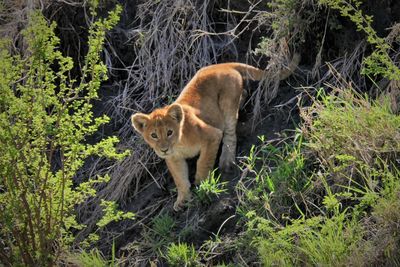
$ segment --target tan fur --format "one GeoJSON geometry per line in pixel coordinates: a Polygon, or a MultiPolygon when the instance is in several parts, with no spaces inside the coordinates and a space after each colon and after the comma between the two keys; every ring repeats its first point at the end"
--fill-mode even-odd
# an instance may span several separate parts
{"type": "MultiPolygon", "coordinates": [[[[242,95],[243,87],[243,78],[259,80],[270,73],[245,64],[237,63],[224,63],[201,68],[182,91],[177,100],[171,105],[158,109],[147,115],[140,113],[134,114],[131,118],[133,127],[142,135],[144,139],[154,150],[158,156],[165,159],[172,176],[177,187],[178,196],[174,206],[174,210],[179,210],[185,201],[191,198],[188,170],[186,159],[199,155],[194,182],[198,183],[207,177],[214,164],[221,140],[223,141],[222,152],[219,161],[219,165],[222,170],[229,170],[235,161],[236,143],[236,127],[240,100],[242,95]]],[[[278,74],[281,80],[290,75],[297,66],[299,61],[299,56],[295,55],[287,69],[278,74]]]]}

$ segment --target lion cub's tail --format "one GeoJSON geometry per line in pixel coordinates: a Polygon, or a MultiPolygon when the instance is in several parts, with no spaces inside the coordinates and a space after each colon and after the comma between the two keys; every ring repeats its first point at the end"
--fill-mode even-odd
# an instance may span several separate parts
{"type": "Polygon", "coordinates": [[[265,77],[274,77],[272,76],[278,75],[279,80],[283,80],[290,76],[294,71],[297,67],[300,61],[301,57],[299,54],[295,53],[291,61],[288,66],[286,66],[277,74],[267,70],[262,70],[252,66],[245,64],[238,63],[233,65],[233,68],[240,72],[244,79],[259,80],[263,79],[265,77]]]}

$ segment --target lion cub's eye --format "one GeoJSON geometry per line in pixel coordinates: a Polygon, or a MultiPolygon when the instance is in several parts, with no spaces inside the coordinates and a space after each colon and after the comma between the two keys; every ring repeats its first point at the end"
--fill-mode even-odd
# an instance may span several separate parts
{"type": "Polygon", "coordinates": [[[170,137],[173,133],[173,131],[172,130],[168,130],[167,133],[167,137],[170,137]]]}
{"type": "Polygon", "coordinates": [[[151,136],[153,139],[157,139],[158,137],[156,133],[152,133],[151,136]]]}

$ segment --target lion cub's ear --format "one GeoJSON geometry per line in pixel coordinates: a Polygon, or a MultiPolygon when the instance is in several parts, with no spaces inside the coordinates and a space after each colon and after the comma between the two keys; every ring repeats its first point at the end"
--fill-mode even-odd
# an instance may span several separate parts
{"type": "Polygon", "coordinates": [[[144,130],[149,119],[148,115],[141,113],[136,113],[138,114],[133,114],[131,117],[132,126],[133,126],[135,130],[142,134],[144,130]]]}
{"type": "Polygon", "coordinates": [[[181,106],[182,105],[176,104],[172,104],[168,109],[167,114],[177,121],[178,123],[182,121],[184,115],[183,110],[181,106]]]}

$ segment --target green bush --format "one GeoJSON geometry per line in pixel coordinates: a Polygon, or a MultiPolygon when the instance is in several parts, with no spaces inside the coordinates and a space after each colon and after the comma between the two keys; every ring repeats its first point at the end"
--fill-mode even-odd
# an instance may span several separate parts
{"type": "Polygon", "coordinates": [[[367,36],[368,43],[372,45],[374,49],[370,55],[364,58],[364,66],[362,73],[367,75],[377,77],[375,76],[381,75],[390,80],[400,80],[400,70],[394,63],[389,54],[391,48],[385,39],[378,36],[376,32],[372,27],[373,17],[368,15],[364,14],[360,7],[363,2],[362,0],[319,0],[319,3],[339,11],[341,16],[349,18],[356,26],[358,31],[364,32],[367,36]]]}
{"type": "MultiPolygon", "coordinates": [[[[49,266],[54,264],[73,239],[73,231],[85,227],[76,222],[74,207],[96,193],[92,186],[98,183],[107,181],[108,177],[92,178],[78,186],[73,183],[73,179],[87,157],[94,155],[122,159],[128,152],[118,153],[114,146],[119,140],[115,137],[104,139],[94,144],[88,144],[87,138],[95,133],[99,126],[110,120],[105,116],[94,119],[92,109],[92,100],[98,97],[97,91],[102,81],[107,79],[107,70],[100,58],[106,31],[111,29],[118,21],[121,8],[117,7],[106,19],[100,19],[92,24],[89,31],[88,46],[89,50],[82,68],[82,76],[77,79],[71,78],[70,72],[73,67],[72,59],[63,55],[57,48],[60,42],[54,33],[56,27],[55,23],[49,24],[39,12],[30,13],[29,27],[22,32],[28,49],[19,55],[10,55],[7,41],[2,40],[0,52],[0,157],[0,238],[0,258],[3,263],[11,265],[49,266]]],[[[91,15],[95,15],[94,8],[91,15]]]]}

